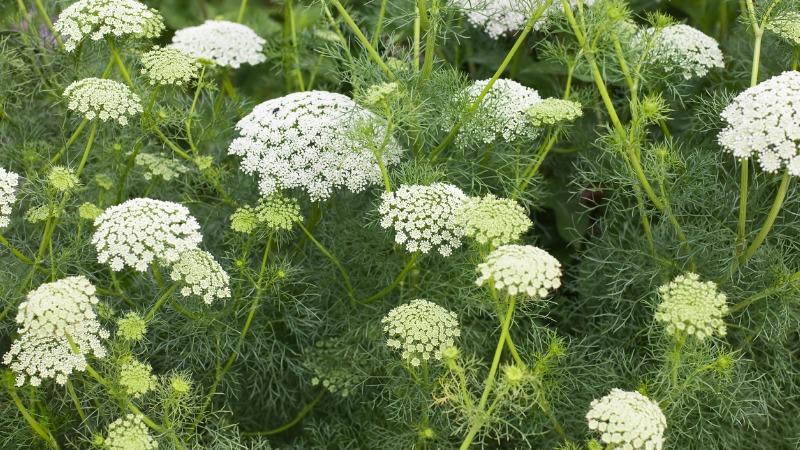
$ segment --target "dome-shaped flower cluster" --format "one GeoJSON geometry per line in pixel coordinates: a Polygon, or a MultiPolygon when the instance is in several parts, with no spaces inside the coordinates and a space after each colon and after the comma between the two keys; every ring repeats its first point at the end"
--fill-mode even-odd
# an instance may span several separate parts
{"type": "MultiPolygon", "coordinates": [[[[360,107],[349,98],[341,94],[319,91],[294,93],[259,104],[235,126],[241,135],[231,143],[228,153],[242,157],[242,169],[245,173],[258,175],[260,192],[266,197],[278,190],[298,188],[303,190],[314,200],[325,200],[337,188],[346,188],[355,193],[363,191],[367,186],[382,183],[381,171],[369,146],[381,146],[385,132],[378,133],[373,142],[365,143],[353,138],[352,134],[358,124],[378,121],[377,116],[360,107]]],[[[398,161],[401,149],[391,138],[383,153],[384,164],[391,165],[398,161]]]]}
{"type": "Polygon", "coordinates": [[[139,398],[157,387],[158,383],[157,377],[152,374],[152,368],[150,365],[131,358],[122,364],[119,372],[118,383],[129,397],[134,398],[139,398]]]}
{"type": "Polygon", "coordinates": [[[16,376],[16,384],[22,386],[28,379],[33,386],[38,386],[42,380],[53,379],[60,384],[65,384],[69,375],[74,371],[84,371],[86,366],[85,356],[90,354],[101,359],[107,353],[101,341],[109,337],[109,333],[99,324],[94,308],[100,302],[95,295],[95,288],[85,277],[75,276],[44,284],[29,293],[25,301],[20,303],[16,320],[19,326],[19,336],[4,356],[3,363],[9,366],[16,376]]]}
{"type": "Polygon", "coordinates": [[[113,271],[119,271],[128,266],[140,272],[146,271],[151,263],[157,261],[169,264],[176,262],[184,251],[197,248],[202,239],[197,220],[191,216],[189,210],[180,204],[146,198],[136,198],[106,209],[95,221],[96,230],[91,240],[97,250],[99,263],[109,263],[113,271]]]}
{"type": "Polygon", "coordinates": [[[164,28],[163,20],[157,11],[135,0],[79,0],[62,11],[54,25],[54,30],[63,36],[65,49],[69,52],[75,49],[77,45],[87,37],[95,41],[110,37],[154,38],[159,36],[164,28]]]}
{"type": "Polygon", "coordinates": [[[792,11],[784,11],[772,18],[768,21],[767,28],[791,45],[796,46],[800,46],[800,12],[792,11]]]}
{"type": "Polygon", "coordinates": [[[773,173],[784,167],[794,176],[800,175],[800,112],[800,71],[787,71],[746,90],[738,95],[731,104],[724,109],[720,116],[728,124],[718,135],[718,143],[737,158],[757,157],[762,168],[773,173]]]}
{"type": "Polygon", "coordinates": [[[55,166],[50,169],[47,178],[48,184],[57,191],[62,192],[68,192],[73,190],[80,185],[80,180],[76,174],[69,168],[61,166],[55,166]]]}
{"type": "Polygon", "coordinates": [[[547,98],[533,105],[525,111],[530,122],[535,127],[541,127],[557,125],[558,124],[571,122],[582,116],[582,108],[580,103],[572,101],[555,98],[547,98]]]}
{"type": "Polygon", "coordinates": [[[129,312],[125,315],[117,320],[117,330],[116,335],[126,341],[137,342],[143,340],[147,332],[147,323],[142,316],[135,312],[129,312]]]}
{"type": "Polygon", "coordinates": [[[179,259],[172,267],[170,276],[173,281],[183,285],[180,291],[184,297],[196,296],[200,298],[207,304],[211,304],[214,300],[227,298],[231,296],[229,276],[211,254],[202,250],[188,250],[180,255],[179,259]]]}
{"type": "Polygon", "coordinates": [[[471,197],[466,200],[457,215],[459,223],[463,226],[465,235],[473,238],[480,244],[495,247],[518,241],[522,235],[528,231],[533,225],[524,208],[515,201],[510,199],[500,198],[490,194],[483,197],[471,197]]]}
{"type": "Polygon", "coordinates": [[[98,118],[103,121],[113,120],[122,125],[127,125],[129,118],[143,111],[139,97],[125,85],[116,81],[97,78],[87,78],[73,82],[67,87],[63,94],[68,102],[68,108],[81,114],[88,120],[92,120],[98,118]]]}
{"type": "MultiPolygon", "coordinates": [[[[715,39],[692,27],[684,24],[678,24],[662,28],[655,38],[649,54],[650,61],[662,65],[667,71],[680,73],[685,80],[704,77],[711,69],[724,68],[724,57],[718,43],[715,39]]],[[[652,27],[642,31],[643,35],[634,38],[635,41],[644,42],[644,37],[656,32],[652,27]]]]}
{"type": "Polygon", "coordinates": [[[305,366],[314,373],[310,381],[313,386],[321,386],[331,393],[344,397],[348,397],[359,381],[357,375],[347,363],[343,361],[341,353],[337,351],[337,342],[330,339],[316,342],[315,346],[308,352],[305,366]]]}
{"type": "MultiPolygon", "coordinates": [[[[470,141],[476,141],[486,144],[491,144],[499,139],[508,142],[513,142],[519,139],[533,139],[538,135],[539,129],[531,126],[527,118],[526,111],[542,100],[537,91],[522,85],[513,80],[503,79],[498,79],[484,98],[480,107],[467,121],[457,139],[460,145],[470,141]]],[[[470,102],[477,98],[487,85],[490,80],[480,80],[467,89],[470,102]]]]}
{"type": "Polygon", "coordinates": [[[109,425],[107,435],[104,440],[103,444],[107,450],[153,450],[158,448],[158,444],[155,439],[151,436],[148,429],[141,416],[133,414],[128,414],[124,417],[116,420],[109,425]]]}
{"type": "Polygon", "coordinates": [[[384,331],[388,337],[386,346],[401,352],[401,357],[415,367],[420,365],[423,361],[442,360],[442,351],[455,345],[455,338],[460,337],[460,329],[456,314],[432,302],[421,299],[416,299],[407,304],[401,305],[391,310],[382,320],[384,331]]]}
{"type": "Polygon", "coordinates": [[[712,281],[701,282],[697,274],[688,273],[677,277],[671,282],[659,288],[660,301],[654,319],[665,324],[667,332],[673,335],[683,333],[695,336],[701,340],[715,334],[723,336],[727,333],[723,318],[729,313],[726,295],[718,291],[716,283],[712,281]]]}
{"type": "MultiPolygon", "coordinates": [[[[461,7],[465,12],[470,23],[474,26],[482,29],[493,39],[510,36],[523,29],[531,16],[543,2],[542,0],[529,1],[513,0],[454,0],[454,4],[461,7]]],[[[542,28],[548,18],[564,10],[560,2],[555,0],[533,26],[534,31],[542,28]]],[[[591,6],[595,0],[583,0],[584,6],[591,6]]],[[[577,5],[577,0],[569,0],[571,5],[577,5]]]]}
{"type": "Polygon", "coordinates": [[[16,200],[16,192],[19,181],[19,177],[16,173],[0,168],[0,229],[7,227],[10,222],[10,217],[13,205],[16,200]]]}
{"type": "Polygon", "coordinates": [[[171,46],[197,58],[201,58],[223,67],[239,68],[243,64],[255,65],[264,62],[266,58],[263,52],[265,40],[259,36],[250,28],[244,25],[227,21],[207,20],[201,25],[178,30],[174,35],[171,46]]]}
{"type": "Polygon", "coordinates": [[[138,153],[135,158],[135,165],[143,169],[143,175],[144,179],[149,181],[155,178],[160,178],[167,182],[178,178],[190,170],[179,161],[156,154],[146,153],[138,153]]]}
{"type": "Polygon", "coordinates": [[[395,231],[395,242],[405,246],[408,252],[420,252],[426,254],[435,249],[443,256],[449,256],[453,250],[461,245],[461,240],[464,235],[464,229],[457,219],[457,215],[466,199],[466,195],[458,188],[452,185],[443,183],[435,183],[428,186],[420,185],[404,185],[393,192],[385,192],[378,210],[382,217],[379,225],[385,229],[393,227],[395,231]]]}
{"type": "Polygon", "coordinates": [[[592,402],[586,417],[590,429],[599,433],[601,441],[615,449],[638,450],[661,450],[664,442],[664,433],[666,429],[666,418],[656,402],[637,392],[626,391],[615,388],[607,395],[592,402]]]}
{"type": "Polygon", "coordinates": [[[561,263],[546,251],[536,247],[527,245],[506,245],[498,248],[488,255],[485,262],[478,265],[479,276],[475,282],[479,286],[491,281],[496,289],[504,291],[509,295],[514,296],[520,294],[535,299],[544,298],[561,285],[561,263]]]}
{"type": "Polygon", "coordinates": [[[238,208],[231,216],[231,228],[235,231],[248,234],[261,227],[271,232],[276,231],[290,231],[295,223],[303,220],[300,210],[300,204],[296,199],[284,196],[280,192],[276,192],[260,200],[255,208],[248,205],[238,208]]]}
{"type": "Polygon", "coordinates": [[[164,48],[157,46],[143,54],[141,58],[141,73],[147,77],[152,85],[176,85],[180,86],[188,83],[193,79],[197,78],[201,67],[196,58],[179,49],[171,47],[164,48]]]}

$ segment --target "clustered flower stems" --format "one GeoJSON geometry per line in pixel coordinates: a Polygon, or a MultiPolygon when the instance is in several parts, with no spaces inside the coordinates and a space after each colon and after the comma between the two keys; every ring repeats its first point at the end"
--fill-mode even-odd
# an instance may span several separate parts
{"type": "Polygon", "coordinates": [[[435,162],[441,154],[451,145],[458,135],[465,123],[479,108],[484,100],[491,90],[495,83],[506,70],[532,30],[534,25],[552,4],[554,0],[547,0],[537,8],[528,20],[524,28],[520,33],[515,42],[492,77],[480,93],[467,108],[443,140],[430,153],[428,157],[430,162],[435,162]]]}

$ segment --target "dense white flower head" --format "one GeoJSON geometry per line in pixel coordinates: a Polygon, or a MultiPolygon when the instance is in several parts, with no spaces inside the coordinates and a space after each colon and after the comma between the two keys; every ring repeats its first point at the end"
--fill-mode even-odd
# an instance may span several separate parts
{"type": "Polygon", "coordinates": [[[87,78],[73,82],[67,87],[63,94],[68,102],[68,109],[81,113],[87,120],[99,119],[103,121],[113,120],[122,125],[127,125],[129,118],[143,111],[139,97],[128,88],[125,84],[112,80],[96,78],[87,78]]]}
{"type": "Polygon", "coordinates": [[[3,363],[9,366],[16,376],[16,384],[22,386],[28,379],[33,386],[39,385],[42,380],[53,379],[62,386],[72,372],[85,370],[86,364],[85,356],[90,355],[101,358],[107,354],[102,342],[110,335],[99,323],[94,308],[100,302],[95,295],[95,288],[84,276],[73,276],[42,285],[29,293],[25,301],[20,303],[16,319],[19,337],[4,356],[3,363]]]}
{"type": "Polygon", "coordinates": [[[800,175],[800,112],[800,71],[787,71],[746,90],[738,95],[731,104],[726,107],[720,115],[727,125],[718,135],[718,143],[737,158],[757,157],[762,169],[773,173],[785,167],[792,176],[800,175]]]}
{"type": "Polygon", "coordinates": [[[457,215],[467,197],[460,189],[452,185],[443,183],[435,183],[428,186],[420,185],[404,185],[392,192],[384,192],[378,210],[381,215],[380,226],[385,229],[392,227],[395,231],[395,242],[406,247],[409,252],[420,252],[426,254],[435,249],[443,256],[449,256],[453,250],[461,245],[461,240],[464,235],[464,229],[457,219],[457,215]]]}
{"type": "Polygon", "coordinates": [[[146,38],[154,38],[159,36],[164,28],[163,20],[157,11],[135,0],[79,0],[62,11],[54,25],[54,30],[63,36],[65,49],[70,53],[86,36],[95,41],[110,37],[119,38],[123,37],[146,38]]]}
{"type": "Polygon", "coordinates": [[[124,417],[116,420],[109,425],[107,435],[104,440],[103,445],[108,450],[153,450],[158,448],[158,444],[155,439],[151,436],[149,431],[141,416],[133,414],[128,414],[124,417]]]}
{"type": "MultiPolygon", "coordinates": [[[[498,140],[509,142],[525,138],[532,139],[538,135],[539,129],[530,125],[526,113],[528,109],[542,101],[537,91],[522,85],[512,80],[498,78],[478,109],[468,120],[465,124],[457,140],[461,145],[467,140],[476,140],[485,144],[491,144],[498,140]]],[[[468,96],[470,102],[476,99],[485,88],[490,80],[481,80],[476,82],[468,88],[468,96]]]]}
{"type": "Polygon", "coordinates": [[[178,160],[157,154],[149,153],[138,153],[134,161],[136,166],[143,168],[143,178],[149,181],[155,178],[160,178],[167,182],[178,178],[190,170],[178,160]]]}
{"type": "Polygon", "coordinates": [[[140,272],[146,271],[151,263],[156,261],[168,264],[175,263],[183,252],[197,248],[202,239],[198,222],[190,213],[187,208],[177,203],[144,198],[136,198],[106,209],[95,221],[96,230],[91,240],[97,250],[99,263],[109,263],[113,271],[119,271],[128,266],[140,272]]]}
{"type": "MultiPolygon", "coordinates": [[[[351,99],[341,94],[321,91],[294,93],[259,104],[235,126],[241,135],[231,143],[228,153],[242,157],[242,169],[245,173],[258,175],[260,192],[266,197],[278,190],[298,188],[304,191],[314,200],[326,200],[335,189],[346,188],[357,194],[368,186],[381,183],[381,173],[371,147],[379,147],[385,138],[385,127],[379,124],[377,116],[359,106],[351,99]],[[356,128],[368,123],[375,124],[373,136],[366,138],[371,142],[366,142],[353,136],[356,128]]],[[[394,139],[390,139],[382,154],[386,166],[398,163],[401,150],[394,139]]]]}
{"type": "MultiPolygon", "coordinates": [[[[474,26],[482,29],[493,39],[510,36],[523,29],[534,12],[543,4],[543,0],[453,0],[453,3],[464,10],[470,23],[474,26]]],[[[554,1],[533,26],[534,31],[542,28],[548,18],[564,10],[560,1],[554,1]]],[[[584,6],[591,6],[595,0],[583,0],[584,6]]],[[[575,0],[570,0],[570,4],[574,7],[578,2],[575,0]]]]}
{"type": "Polygon", "coordinates": [[[726,327],[723,319],[729,311],[726,301],[726,295],[718,291],[716,283],[712,281],[701,282],[697,274],[689,273],[677,277],[671,282],[658,288],[661,301],[654,316],[656,320],[665,324],[667,332],[672,335],[683,333],[695,336],[701,340],[715,334],[722,336],[726,335],[726,327]]]}
{"type": "Polygon", "coordinates": [[[172,267],[170,276],[173,281],[183,284],[180,293],[185,297],[195,296],[200,298],[207,304],[211,304],[214,300],[227,298],[231,296],[229,276],[211,254],[202,250],[188,250],[180,255],[179,259],[172,267]]]}
{"type": "MultiPolygon", "coordinates": [[[[724,57],[718,43],[715,39],[688,25],[678,24],[663,28],[658,33],[652,45],[649,56],[653,62],[663,65],[668,71],[680,73],[686,80],[705,77],[711,69],[724,68],[724,57]]],[[[643,42],[645,37],[655,32],[653,28],[642,30],[643,36],[638,36],[633,39],[643,42]]]]}
{"type": "Polygon", "coordinates": [[[496,289],[503,291],[512,296],[520,294],[533,299],[542,299],[561,286],[560,278],[562,273],[560,262],[546,251],[534,246],[524,245],[506,245],[498,248],[488,255],[485,262],[478,265],[479,276],[475,282],[479,286],[491,281],[496,289]]]}
{"type": "Polygon", "coordinates": [[[664,433],[666,429],[666,418],[660,408],[658,403],[637,392],[626,391],[615,388],[607,395],[599,399],[593,400],[586,417],[590,429],[599,433],[601,441],[615,449],[626,450],[661,450],[664,442],[664,433]]]}
{"type": "Polygon", "coordinates": [[[529,230],[533,224],[524,208],[512,199],[499,198],[491,194],[481,197],[470,197],[464,203],[458,214],[458,221],[463,226],[466,236],[472,237],[480,244],[487,244],[494,247],[511,243],[519,240],[521,236],[529,230]]]}
{"type": "Polygon", "coordinates": [[[573,101],[554,98],[547,98],[535,104],[526,110],[527,117],[531,124],[535,127],[551,126],[563,123],[571,122],[582,116],[582,108],[580,103],[573,101]]]}
{"type": "Polygon", "coordinates": [[[772,18],[768,21],[767,28],[791,45],[796,46],[800,46],[800,12],[792,11],[785,11],[777,16],[772,18]]]}
{"type": "Polygon", "coordinates": [[[201,65],[196,58],[179,49],[170,47],[163,48],[156,46],[149,51],[143,54],[140,61],[142,66],[141,73],[147,77],[152,85],[183,85],[198,77],[201,65]]]}
{"type": "Polygon", "coordinates": [[[456,314],[432,302],[422,299],[416,299],[407,304],[401,305],[391,310],[382,320],[384,331],[388,336],[387,347],[401,351],[401,357],[415,367],[420,365],[423,361],[442,360],[442,351],[455,345],[455,338],[460,337],[460,328],[456,314]]]}
{"type": "Polygon", "coordinates": [[[7,227],[10,222],[10,217],[13,205],[16,200],[16,192],[19,181],[19,176],[15,173],[4,169],[0,167],[0,229],[7,227]]]}
{"type": "Polygon", "coordinates": [[[207,20],[201,25],[178,30],[174,35],[171,46],[197,58],[208,60],[220,66],[238,68],[243,64],[255,65],[264,62],[266,58],[263,52],[265,40],[259,36],[251,29],[244,25],[227,21],[207,20]]]}

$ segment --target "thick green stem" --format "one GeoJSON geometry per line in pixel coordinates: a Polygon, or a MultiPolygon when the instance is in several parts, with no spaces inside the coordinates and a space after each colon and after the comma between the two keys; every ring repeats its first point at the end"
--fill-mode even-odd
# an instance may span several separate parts
{"type": "Polygon", "coordinates": [[[58,33],[55,31],[54,26],[47,11],[46,10],[41,0],[33,0],[36,8],[49,31],[52,34],[59,46],[63,46],[63,43],[58,33]]]}
{"type": "Polygon", "coordinates": [[[155,315],[164,303],[169,299],[176,289],[178,285],[174,282],[159,298],[148,311],[144,318],[145,322],[150,322],[155,316],[155,315]]]}
{"type": "Polygon", "coordinates": [[[66,384],[66,388],[69,395],[82,421],[82,422],[86,422],[87,416],[76,393],[72,382],[68,379],[66,384]]]}
{"type": "Polygon", "coordinates": [[[743,250],[744,251],[746,244],[746,228],[747,212],[748,196],[749,174],[749,160],[745,158],[740,161],[739,207],[737,225],[737,237],[734,254],[737,258],[743,250]]]}
{"type": "Polygon", "coordinates": [[[239,23],[243,22],[244,15],[247,8],[248,2],[248,0],[241,0],[240,5],[239,11],[237,16],[237,20],[235,20],[239,23]]]}
{"type": "Polygon", "coordinates": [[[382,0],[381,3],[378,15],[376,26],[370,44],[377,49],[385,18],[386,11],[388,4],[388,0],[382,0]]]}
{"type": "Polygon", "coordinates": [[[11,253],[18,259],[25,264],[31,265],[35,262],[26,256],[18,249],[9,242],[4,236],[0,235],[0,244],[8,248],[11,253]]]}
{"type": "Polygon", "coordinates": [[[384,297],[398,287],[405,279],[414,267],[419,255],[418,253],[414,253],[403,269],[392,282],[391,284],[375,294],[361,301],[362,304],[369,304],[384,297]]]}
{"type": "Polygon", "coordinates": [[[20,412],[25,420],[31,428],[39,437],[45,441],[50,448],[58,450],[59,446],[56,440],[48,428],[44,425],[37,421],[24,405],[13,384],[10,384],[8,388],[8,392],[17,408],[20,412]]]}
{"type": "Polygon", "coordinates": [[[295,18],[293,4],[293,0],[288,0],[285,2],[284,13],[284,37],[289,43],[292,60],[292,72],[297,84],[297,88],[301,91],[305,91],[305,83],[300,65],[295,18]]]}
{"type": "Polygon", "coordinates": [[[81,159],[76,172],[76,176],[80,177],[87,163],[93,147],[94,142],[97,132],[99,124],[98,120],[94,120],[92,124],[87,142],[81,159]]]}
{"type": "Polygon", "coordinates": [[[756,237],[744,253],[738,260],[739,265],[743,264],[753,256],[766,239],[773,226],[785,200],[785,199],[791,179],[789,172],[784,172],[777,192],[770,210],[765,221],[756,237]]]}
{"type": "Polygon", "coordinates": [[[800,282],[800,272],[796,272],[791,275],[785,280],[783,280],[776,285],[761,291],[737,303],[732,307],[730,309],[730,313],[734,313],[745,309],[751,305],[776,293],[788,286],[796,286],[796,284],[800,282]]]}
{"type": "Polygon", "coordinates": [[[674,388],[678,386],[679,371],[681,364],[681,352],[686,340],[686,335],[682,333],[676,337],[674,346],[669,354],[670,370],[670,377],[671,387],[674,388]]]}
{"type": "Polygon", "coordinates": [[[129,73],[122,58],[117,49],[115,44],[112,39],[108,39],[107,41],[114,61],[123,79],[128,86],[133,87],[133,83],[129,73]]]}
{"type": "Polygon", "coordinates": [[[347,25],[355,35],[358,40],[366,50],[373,61],[377,64],[387,77],[394,81],[395,75],[387,65],[383,61],[376,49],[374,48],[344,7],[339,0],[331,0],[331,1],[347,25]]]}
{"type": "Polygon", "coordinates": [[[312,411],[319,401],[323,398],[327,391],[323,389],[323,390],[319,392],[317,396],[302,409],[295,417],[285,424],[276,428],[269,430],[254,432],[245,432],[244,435],[257,435],[266,436],[279,434],[290,429],[299,423],[307,415],[312,411]]]}
{"type": "Polygon", "coordinates": [[[309,240],[314,244],[322,254],[331,261],[340,273],[351,303],[355,303],[356,302],[352,285],[348,274],[338,259],[320,243],[302,223],[298,221],[297,224],[301,229],[309,240]]]}

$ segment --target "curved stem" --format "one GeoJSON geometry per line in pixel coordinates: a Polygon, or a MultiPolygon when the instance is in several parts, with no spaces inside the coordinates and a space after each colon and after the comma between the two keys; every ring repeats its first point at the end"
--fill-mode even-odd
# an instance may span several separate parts
{"type": "MultiPolygon", "coordinates": [[[[185,124],[185,128],[187,135],[187,140],[193,153],[197,155],[198,152],[192,136],[192,122],[201,89],[204,79],[207,65],[203,64],[197,83],[191,106],[185,124]]],[[[243,4],[246,4],[247,0],[243,0],[243,4]]]]}
{"type": "Polygon", "coordinates": [[[88,161],[94,142],[97,132],[99,123],[96,119],[92,124],[89,135],[83,154],[76,172],[76,176],[80,177],[80,176],[86,165],[88,161]]]}
{"type": "Polygon", "coordinates": [[[159,298],[149,310],[145,316],[144,319],[145,322],[150,322],[161,307],[171,296],[177,287],[177,283],[173,283],[159,298]]]}
{"type": "Polygon", "coordinates": [[[382,298],[393,291],[395,289],[403,282],[410,271],[413,270],[419,255],[418,253],[414,253],[406,265],[393,281],[393,282],[383,289],[375,294],[361,301],[362,304],[368,304],[382,298]]]}
{"type": "Polygon", "coordinates": [[[8,248],[11,253],[18,259],[25,264],[31,265],[35,262],[26,256],[18,249],[11,244],[4,236],[0,235],[0,244],[8,248]]]}
{"type": "Polygon", "coordinates": [[[352,285],[348,274],[338,259],[325,248],[310,232],[299,220],[297,224],[305,234],[306,236],[318,249],[322,253],[331,261],[340,273],[350,299],[351,303],[355,303],[356,302],[352,285]]]}
{"type": "Polygon", "coordinates": [[[771,230],[784,202],[791,179],[787,170],[783,175],[777,192],[770,210],[765,221],[756,237],[744,253],[738,260],[739,265],[743,264],[752,257],[763,243],[771,230]]]}
{"type": "Polygon", "coordinates": [[[86,422],[87,416],[74,389],[72,382],[68,379],[66,384],[66,388],[69,395],[70,396],[82,422],[86,422]]]}
{"type": "Polygon", "coordinates": [[[731,314],[737,312],[746,308],[758,301],[762,300],[779,291],[788,285],[793,285],[796,283],[800,282],[800,272],[796,272],[784,280],[776,285],[761,291],[737,303],[729,309],[731,314]]]}
{"type": "Polygon", "coordinates": [[[123,79],[129,87],[133,87],[133,83],[129,73],[119,53],[113,40],[109,38],[107,41],[114,61],[123,79]]]}
{"type": "Polygon", "coordinates": [[[319,401],[323,398],[327,390],[323,390],[310,402],[291,420],[285,424],[274,429],[255,432],[244,432],[243,435],[257,435],[266,436],[279,434],[290,429],[300,422],[303,418],[311,412],[319,401]]]}
{"type": "Polygon", "coordinates": [[[17,408],[20,412],[25,420],[34,432],[42,439],[47,442],[49,447],[58,450],[59,446],[56,440],[48,428],[44,425],[37,421],[24,405],[21,399],[17,393],[15,387],[9,383],[8,392],[17,408]]]}

